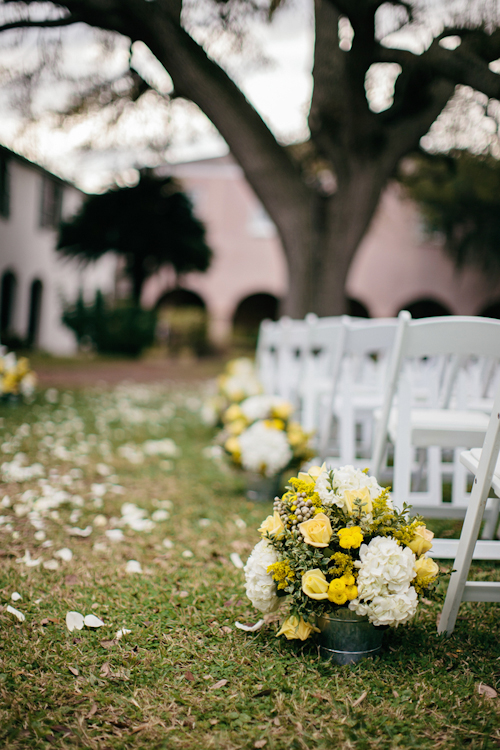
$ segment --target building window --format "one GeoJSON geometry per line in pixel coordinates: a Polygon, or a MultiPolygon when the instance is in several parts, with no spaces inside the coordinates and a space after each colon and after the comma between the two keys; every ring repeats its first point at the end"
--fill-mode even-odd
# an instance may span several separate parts
{"type": "Polygon", "coordinates": [[[41,206],[40,219],[40,227],[54,229],[58,227],[61,217],[63,187],[59,182],[46,175],[42,175],[42,182],[41,206]]]}
{"type": "Polygon", "coordinates": [[[0,216],[8,219],[10,212],[10,191],[9,168],[8,158],[2,154],[0,156],[0,216]]]}
{"type": "Polygon", "coordinates": [[[37,346],[40,323],[42,300],[43,284],[39,279],[35,279],[31,284],[29,310],[28,327],[26,343],[28,347],[32,348],[37,346]]]}

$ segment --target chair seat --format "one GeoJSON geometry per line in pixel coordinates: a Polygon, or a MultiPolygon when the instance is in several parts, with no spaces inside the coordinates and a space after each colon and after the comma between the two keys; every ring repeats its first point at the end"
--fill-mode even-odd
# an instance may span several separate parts
{"type": "MultiPolygon", "coordinates": [[[[474,448],[471,450],[462,452],[460,456],[460,461],[471,473],[476,474],[481,456],[482,450],[481,448],[474,448]]],[[[495,467],[491,485],[497,497],[500,497],[500,456],[495,467]]]]}
{"type": "MultiPolygon", "coordinates": [[[[457,447],[463,447],[470,448],[482,445],[490,417],[486,413],[479,411],[421,408],[423,409],[412,409],[410,414],[411,426],[411,441],[414,446],[421,447],[439,446],[444,448],[457,447]]],[[[397,409],[392,409],[389,417],[388,430],[391,441],[395,443],[397,434],[398,422],[398,414],[397,409]]]]}

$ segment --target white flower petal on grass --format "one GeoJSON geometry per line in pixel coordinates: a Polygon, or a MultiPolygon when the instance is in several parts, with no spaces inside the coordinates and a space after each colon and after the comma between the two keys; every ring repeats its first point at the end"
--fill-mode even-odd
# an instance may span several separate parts
{"type": "Polygon", "coordinates": [[[159,462],[159,467],[164,471],[171,471],[173,470],[175,465],[173,461],[168,459],[166,459],[159,462]]]}
{"type": "Polygon", "coordinates": [[[61,559],[66,562],[67,562],[71,561],[73,557],[73,553],[71,549],[65,547],[53,553],[54,557],[57,557],[61,559]]]}
{"type": "Polygon", "coordinates": [[[42,562],[42,558],[32,559],[29,550],[26,550],[24,558],[17,558],[16,563],[24,564],[28,567],[34,567],[38,566],[42,562]]]}
{"type": "Polygon", "coordinates": [[[102,514],[99,514],[94,517],[93,522],[92,522],[94,526],[101,527],[105,526],[107,523],[107,517],[102,514]]]}
{"type": "Polygon", "coordinates": [[[57,570],[59,567],[59,563],[56,559],[51,559],[51,560],[44,562],[43,563],[43,568],[47,570],[57,570]]]}
{"type": "Polygon", "coordinates": [[[234,520],[235,525],[240,529],[245,529],[247,526],[246,522],[242,519],[238,517],[237,516],[234,520]]]}
{"type": "Polygon", "coordinates": [[[154,522],[159,522],[164,521],[169,519],[170,515],[170,514],[167,510],[163,509],[159,509],[153,512],[151,517],[154,522]]]}
{"type": "Polygon", "coordinates": [[[187,549],[182,552],[182,557],[187,558],[192,558],[194,555],[192,551],[187,549]]]}
{"type": "Polygon", "coordinates": [[[18,601],[22,599],[22,596],[16,591],[11,594],[11,600],[14,602],[18,601]]]}
{"type": "Polygon", "coordinates": [[[104,626],[104,622],[99,618],[95,615],[91,614],[90,615],[86,615],[84,619],[84,623],[86,627],[94,628],[98,628],[104,626]]]}
{"type": "Polygon", "coordinates": [[[262,628],[265,623],[265,619],[259,619],[255,624],[251,626],[245,625],[237,621],[235,623],[235,627],[241,630],[248,632],[255,632],[262,628]]]}
{"type": "Polygon", "coordinates": [[[124,532],[120,529],[110,529],[105,531],[105,535],[110,541],[115,542],[122,541],[124,538],[124,532]]]}
{"type": "Polygon", "coordinates": [[[167,549],[171,549],[175,546],[174,545],[171,539],[165,538],[162,543],[163,546],[167,549]]]}
{"type": "Polygon", "coordinates": [[[239,569],[243,569],[244,568],[244,564],[241,559],[239,554],[235,552],[232,552],[229,557],[234,566],[239,569]]]}
{"type": "Polygon", "coordinates": [[[90,536],[93,530],[92,526],[89,525],[84,529],[77,527],[68,528],[67,531],[71,536],[86,537],[90,536]]]}
{"type": "Polygon", "coordinates": [[[66,615],[66,625],[69,631],[71,632],[76,629],[77,630],[82,630],[84,623],[84,618],[82,614],[78,612],[74,611],[69,611],[66,615]]]}
{"type": "Polygon", "coordinates": [[[208,527],[211,523],[211,519],[207,518],[202,518],[200,519],[199,519],[198,523],[200,527],[204,528],[208,527]]]}
{"type": "Polygon", "coordinates": [[[98,463],[96,466],[96,472],[102,476],[108,476],[113,473],[113,471],[110,467],[103,463],[98,463]]]}
{"type": "Polygon", "coordinates": [[[139,573],[139,574],[143,572],[142,567],[139,561],[135,560],[131,559],[133,560],[128,560],[126,564],[125,569],[126,572],[131,574],[135,573],[139,573]]]}
{"type": "Polygon", "coordinates": [[[34,535],[35,540],[38,541],[44,541],[46,537],[46,532],[43,530],[38,530],[34,535]]]}
{"type": "Polygon", "coordinates": [[[105,484],[96,483],[92,483],[94,484],[91,484],[91,492],[93,496],[98,497],[103,497],[106,493],[107,489],[105,484]]]}
{"type": "Polygon", "coordinates": [[[9,604],[6,608],[7,612],[8,612],[13,615],[22,623],[25,619],[25,615],[21,612],[10,605],[9,604]]]}
{"type": "Polygon", "coordinates": [[[120,629],[116,632],[115,637],[116,640],[120,640],[123,636],[131,633],[132,631],[126,628],[121,628],[123,629],[120,629]]]}

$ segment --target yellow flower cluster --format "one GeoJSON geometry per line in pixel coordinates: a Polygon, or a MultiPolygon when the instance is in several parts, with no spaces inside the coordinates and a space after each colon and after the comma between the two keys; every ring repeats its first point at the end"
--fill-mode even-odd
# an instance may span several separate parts
{"type": "Polygon", "coordinates": [[[36,381],[36,375],[30,369],[29,360],[25,357],[21,357],[16,361],[15,356],[11,353],[4,357],[0,357],[0,394],[7,395],[19,395],[22,381],[26,378],[26,382],[30,381],[30,386],[34,388],[36,381]],[[7,363],[10,358],[12,358],[11,362],[7,363]]]}
{"type": "Polygon", "coordinates": [[[277,589],[285,589],[289,582],[289,580],[295,578],[295,573],[291,568],[287,560],[279,561],[268,566],[267,573],[272,575],[273,579],[277,584],[277,589]]]}
{"type": "Polygon", "coordinates": [[[343,549],[355,549],[359,548],[363,541],[364,537],[359,526],[353,526],[338,530],[339,544],[343,549]]]}
{"type": "Polygon", "coordinates": [[[333,577],[340,577],[344,575],[349,575],[353,572],[354,563],[353,559],[346,553],[336,552],[331,556],[330,560],[334,562],[334,566],[328,570],[329,574],[333,577]]]}
{"type": "Polygon", "coordinates": [[[356,598],[359,593],[355,584],[355,579],[353,575],[345,575],[343,576],[332,580],[329,585],[328,594],[328,599],[332,602],[338,605],[342,605],[356,598]]]}
{"type": "Polygon", "coordinates": [[[338,605],[342,605],[351,600],[355,599],[359,593],[355,584],[355,577],[352,575],[345,575],[328,582],[323,572],[319,569],[312,569],[304,573],[302,577],[302,589],[305,594],[312,599],[317,600],[328,600],[338,605]]]}

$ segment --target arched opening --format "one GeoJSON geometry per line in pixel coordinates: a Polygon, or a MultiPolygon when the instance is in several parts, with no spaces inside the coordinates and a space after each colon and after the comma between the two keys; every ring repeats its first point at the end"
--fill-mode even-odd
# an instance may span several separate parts
{"type": "Polygon", "coordinates": [[[353,317],[364,318],[371,318],[367,308],[363,303],[358,300],[348,298],[347,302],[348,306],[348,314],[353,317]]]}
{"type": "Polygon", "coordinates": [[[496,319],[500,319],[500,300],[493,303],[491,303],[487,306],[480,312],[478,314],[483,317],[487,317],[496,319]]]}
{"type": "Polygon", "coordinates": [[[2,276],[0,288],[0,332],[1,342],[10,348],[14,338],[12,328],[14,314],[17,285],[17,281],[15,275],[12,271],[5,271],[2,276]]]}
{"type": "Polygon", "coordinates": [[[279,300],[273,295],[266,293],[258,293],[247,297],[240,301],[233,316],[233,343],[243,346],[255,347],[257,339],[260,323],[265,319],[275,320],[278,318],[279,300]]]}
{"type": "Polygon", "coordinates": [[[417,300],[401,307],[401,310],[408,310],[414,319],[422,318],[452,315],[451,311],[441,303],[431,298],[422,298],[424,299],[417,300]]]}
{"type": "Polygon", "coordinates": [[[168,292],[161,297],[157,304],[158,319],[157,330],[157,338],[159,343],[167,347],[169,353],[178,354],[190,352],[200,356],[209,353],[208,334],[208,318],[205,303],[199,295],[189,290],[178,288],[168,292]]]}
{"type": "Polygon", "coordinates": [[[41,309],[43,288],[43,283],[38,279],[36,279],[31,283],[30,296],[29,316],[28,323],[28,327],[26,343],[28,347],[33,348],[37,346],[40,326],[41,309]]]}

